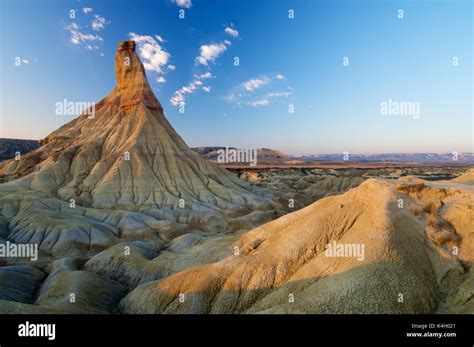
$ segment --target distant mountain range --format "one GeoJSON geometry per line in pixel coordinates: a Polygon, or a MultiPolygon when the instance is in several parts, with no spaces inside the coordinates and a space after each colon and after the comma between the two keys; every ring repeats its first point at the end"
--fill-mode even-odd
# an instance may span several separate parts
{"type": "MultiPolygon", "coordinates": [[[[427,163],[448,163],[452,162],[474,164],[474,153],[458,153],[456,161],[453,153],[383,153],[381,154],[348,154],[347,161],[358,162],[404,162],[427,163]]],[[[319,154],[297,155],[286,155],[282,151],[265,148],[259,148],[257,151],[257,158],[259,163],[271,164],[272,163],[278,164],[299,161],[322,161],[339,162],[344,161],[344,154],[319,154]]],[[[13,158],[18,151],[22,155],[39,147],[40,143],[36,140],[31,140],[0,138],[0,161],[13,158]]],[[[205,147],[196,147],[191,149],[204,157],[212,161],[216,161],[220,150],[225,150],[226,147],[220,146],[209,146],[205,147]]],[[[228,149],[239,149],[235,147],[228,147],[228,149]]]]}
{"type": "MultiPolygon", "coordinates": [[[[385,153],[380,154],[348,154],[347,159],[349,161],[362,162],[398,162],[437,163],[461,162],[462,163],[474,163],[474,153],[459,153],[456,155],[453,153],[385,153]]],[[[295,160],[316,161],[344,161],[344,154],[329,154],[307,155],[295,155],[289,157],[295,160]]]]}
{"type": "Polygon", "coordinates": [[[25,154],[39,147],[40,145],[38,141],[34,140],[13,139],[5,138],[0,138],[0,161],[8,159],[14,158],[17,151],[21,155],[25,154]]]}

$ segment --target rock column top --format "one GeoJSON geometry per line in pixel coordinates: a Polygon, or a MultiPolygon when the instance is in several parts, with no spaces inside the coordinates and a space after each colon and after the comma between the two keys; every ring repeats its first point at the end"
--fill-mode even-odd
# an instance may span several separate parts
{"type": "Polygon", "coordinates": [[[120,41],[118,47],[118,51],[135,51],[135,45],[136,47],[135,41],[120,41]]]}

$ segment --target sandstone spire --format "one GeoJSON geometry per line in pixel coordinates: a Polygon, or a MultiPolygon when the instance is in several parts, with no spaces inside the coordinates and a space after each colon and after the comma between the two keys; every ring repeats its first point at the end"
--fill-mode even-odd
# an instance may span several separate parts
{"type": "Polygon", "coordinates": [[[144,68],[136,52],[134,41],[121,41],[115,56],[115,72],[117,84],[110,94],[95,105],[94,115],[86,112],[53,132],[42,141],[42,146],[24,156],[21,161],[8,161],[0,164],[0,174],[10,187],[25,187],[47,193],[64,200],[74,199],[79,205],[103,208],[119,207],[129,209],[145,208],[158,209],[164,215],[166,210],[176,211],[180,203],[180,213],[184,212],[188,219],[198,210],[223,210],[248,209],[268,202],[268,194],[251,190],[247,183],[239,180],[234,175],[201,157],[188,147],[166,119],[161,105],[153,93],[147,81],[144,68]]]}
{"type": "Polygon", "coordinates": [[[144,103],[148,108],[157,109],[162,112],[163,110],[161,105],[153,93],[149,85],[146,77],[144,68],[135,51],[135,41],[120,41],[115,57],[115,65],[116,87],[115,91],[121,94],[121,108],[126,109],[134,106],[140,103],[144,103]]]}

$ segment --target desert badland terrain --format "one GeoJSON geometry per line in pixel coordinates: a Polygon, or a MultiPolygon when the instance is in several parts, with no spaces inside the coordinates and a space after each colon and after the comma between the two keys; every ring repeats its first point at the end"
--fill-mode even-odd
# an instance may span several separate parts
{"type": "Polygon", "coordinates": [[[0,162],[0,243],[4,249],[36,244],[39,252],[36,260],[18,257],[0,257],[0,312],[5,313],[474,313],[474,171],[465,166],[381,164],[308,164],[292,161],[282,153],[262,149],[259,154],[268,159],[265,165],[257,167],[221,166],[212,161],[214,149],[190,149],[164,116],[163,108],[149,86],[133,41],[120,42],[115,58],[116,88],[96,105],[93,116],[87,112],[56,130],[40,142],[41,146],[20,157],[0,162]]]}

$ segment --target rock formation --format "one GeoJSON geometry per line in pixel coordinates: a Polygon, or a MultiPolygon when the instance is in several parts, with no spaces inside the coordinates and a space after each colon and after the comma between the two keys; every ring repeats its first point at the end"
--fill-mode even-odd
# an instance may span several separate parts
{"type": "Polygon", "coordinates": [[[264,200],[249,191],[249,187],[228,172],[205,160],[188,148],[163,115],[163,108],[148,85],[143,66],[135,52],[135,44],[132,40],[120,43],[115,59],[115,68],[117,85],[113,91],[96,105],[94,110],[85,112],[79,117],[61,127],[42,140],[43,145],[19,161],[11,160],[0,165],[0,174],[16,180],[10,185],[16,189],[31,189],[53,194],[63,200],[75,199],[79,205],[101,208],[123,207],[139,205],[174,209],[181,198],[189,205],[198,204],[204,206],[209,205],[232,209],[244,205],[253,207],[264,200]]]}
{"type": "Polygon", "coordinates": [[[75,119],[64,125],[43,139],[40,147],[22,156],[20,160],[8,160],[0,164],[0,188],[0,222],[4,223],[0,236],[19,243],[37,242],[44,253],[59,256],[66,254],[94,254],[118,242],[140,240],[153,242],[158,249],[174,237],[197,230],[209,230],[221,232],[253,227],[281,214],[277,197],[262,189],[253,188],[246,182],[238,179],[235,175],[203,158],[188,147],[164,116],[162,107],[148,84],[143,66],[136,53],[134,41],[120,42],[115,58],[116,86],[109,95],[75,119]],[[251,211],[259,210],[260,221],[251,211]]]}

